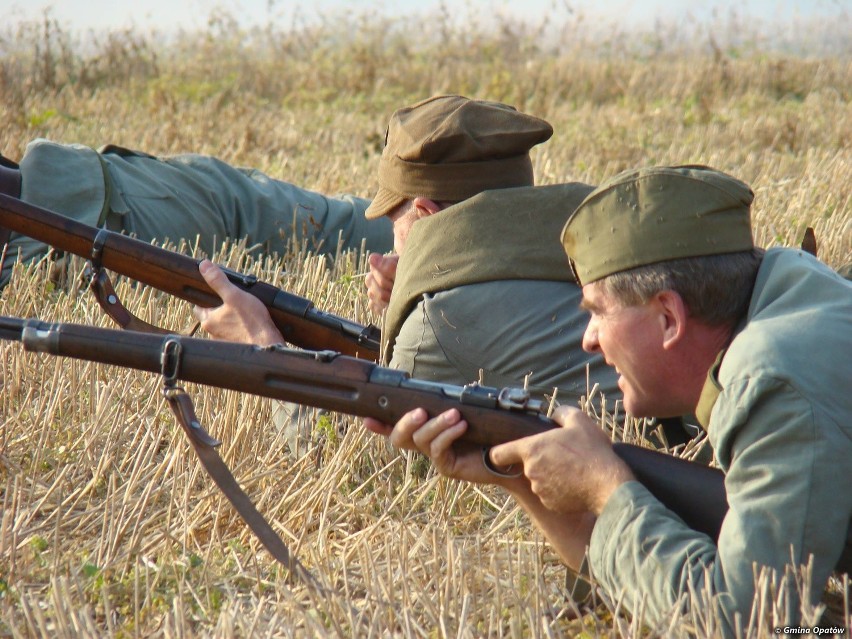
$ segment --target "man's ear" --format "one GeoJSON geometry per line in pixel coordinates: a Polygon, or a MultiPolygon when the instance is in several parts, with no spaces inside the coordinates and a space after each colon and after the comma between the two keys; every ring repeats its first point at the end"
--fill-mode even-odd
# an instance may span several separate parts
{"type": "Polygon", "coordinates": [[[427,217],[436,213],[442,210],[442,208],[436,201],[423,197],[417,197],[413,199],[413,204],[417,213],[418,219],[427,217]]]}
{"type": "Polygon", "coordinates": [[[664,349],[670,349],[677,345],[683,338],[686,331],[689,314],[684,300],[677,292],[670,290],[665,290],[656,294],[653,299],[658,309],[664,349]]]}

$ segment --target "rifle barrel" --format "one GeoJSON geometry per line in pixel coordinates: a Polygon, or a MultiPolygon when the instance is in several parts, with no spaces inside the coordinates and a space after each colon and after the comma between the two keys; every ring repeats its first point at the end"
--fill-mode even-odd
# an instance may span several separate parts
{"type": "Polygon", "coordinates": [[[0,339],[12,341],[20,341],[26,320],[13,317],[0,316],[0,339]]]}

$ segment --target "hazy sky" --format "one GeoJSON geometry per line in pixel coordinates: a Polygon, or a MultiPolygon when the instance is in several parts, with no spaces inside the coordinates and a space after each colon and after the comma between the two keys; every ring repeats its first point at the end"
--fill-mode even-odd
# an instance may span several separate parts
{"type": "MultiPolygon", "coordinates": [[[[67,30],[80,30],[129,27],[140,28],[153,27],[161,31],[178,26],[188,29],[205,27],[211,14],[219,10],[240,18],[243,26],[266,23],[270,18],[284,26],[290,24],[295,10],[304,19],[310,19],[318,13],[353,12],[380,10],[388,15],[398,15],[427,12],[441,7],[441,0],[241,0],[0,0],[5,25],[9,26],[19,21],[37,18],[47,7],[51,7],[53,17],[59,20],[67,30]]],[[[469,9],[504,16],[541,16],[549,14],[564,19],[573,10],[591,18],[601,13],[611,19],[616,16],[621,24],[648,25],[658,18],[666,20],[692,19],[697,20],[735,10],[740,17],[754,16],[784,22],[807,16],[829,17],[840,16],[847,21],[852,10],[852,0],[719,0],[712,2],[645,0],[595,0],[591,1],[551,0],[445,0],[444,5],[451,8],[453,13],[469,9]]]]}

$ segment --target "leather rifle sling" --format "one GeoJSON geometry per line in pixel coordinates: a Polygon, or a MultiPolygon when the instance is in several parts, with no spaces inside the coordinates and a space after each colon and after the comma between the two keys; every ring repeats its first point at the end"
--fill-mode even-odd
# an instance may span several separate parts
{"type": "Polygon", "coordinates": [[[187,436],[194,450],[206,471],[271,555],[288,570],[289,574],[311,590],[323,593],[325,589],[308,569],[292,555],[286,545],[247,496],[215,449],[220,443],[206,432],[197,419],[191,399],[184,389],[175,384],[181,355],[181,347],[179,338],[167,340],[163,347],[163,393],[178,422],[187,436]]]}

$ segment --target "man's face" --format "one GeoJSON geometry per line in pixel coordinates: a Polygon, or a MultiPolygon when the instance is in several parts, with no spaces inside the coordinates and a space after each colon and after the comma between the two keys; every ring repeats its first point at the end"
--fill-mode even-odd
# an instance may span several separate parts
{"type": "Polygon", "coordinates": [[[394,244],[394,251],[401,256],[411,228],[414,223],[419,217],[417,209],[411,200],[407,200],[391,211],[388,215],[393,224],[394,244]]]}
{"type": "Polygon", "coordinates": [[[600,281],[583,286],[583,301],[580,306],[592,314],[583,339],[583,349],[589,352],[600,352],[608,364],[614,367],[619,374],[618,385],[623,395],[623,403],[626,410],[637,417],[665,416],[665,409],[667,393],[665,352],[663,348],[662,321],[659,310],[653,302],[636,306],[625,306],[608,293],[600,281]]]}

